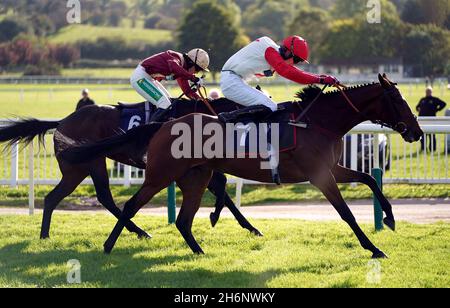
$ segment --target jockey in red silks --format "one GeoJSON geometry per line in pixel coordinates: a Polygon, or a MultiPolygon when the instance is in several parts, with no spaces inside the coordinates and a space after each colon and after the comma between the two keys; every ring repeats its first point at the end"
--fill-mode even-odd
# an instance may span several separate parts
{"type": "Polygon", "coordinates": [[[324,75],[317,75],[305,72],[294,66],[300,63],[308,63],[309,49],[306,40],[298,36],[290,36],[284,40],[282,45],[280,46],[268,37],[263,37],[251,43],[239,51],[227,61],[222,70],[221,77],[221,88],[225,97],[248,108],[232,112],[219,115],[220,121],[227,122],[238,120],[241,116],[256,115],[267,115],[277,110],[277,104],[272,101],[269,97],[262,92],[251,87],[247,82],[251,78],[271,77],[276,73],[285,78],[300,84],[315,84],[334,85],[340,82],[335,77],[324,75]]]}
{"type": "Polygon", "coordinates": [[[192,50],[186,54],[182,54],[171,50],[149,57],[140,63],[134,72],[130,80],[132,87],[143,97],[158,108],[151,118],[149,122],[156,122],[162,120],[171,104],[170,94],[168,92],[160,82],[164,80],[176,80],[185,95],[191,99],[199,100],[200,96],[189,86],[189,80],[199,86],[203,86],[203,79],[195,76],[195,74],[204,71],[209,71],[210,58],[207,52],[199,48],[192,50]]]}

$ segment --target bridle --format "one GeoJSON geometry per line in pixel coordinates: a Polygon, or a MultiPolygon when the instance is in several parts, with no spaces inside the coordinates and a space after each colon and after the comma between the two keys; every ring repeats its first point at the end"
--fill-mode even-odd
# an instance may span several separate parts
{"type": "MultiPolygon", "coordinates": [[[[388,101],[388,105],[391,110],[390,114],[394,114],[392,123],[397,123],[395,124],[389,124],[381,120],[370,120],[375,124],[381,125],[383,127],[387,127],[397,132],[402,135],[408,131],[408,125],[404,122],[399,120],[401,117],[399,110],[395,107],[398,103],[399,105],[399,101],[403,101],[403,99],[398,91],[394,86],[390,90],[383,89],[383,98],[388,101]]],[[[345,92],[345,87],[339,84],[335,85],[342,94],[347,102],[353,110],[362,115],[367,116],[357,108],[352,102],[345,92]]]]}
{"type": "MultiPolygon", "coordinates": [[[[401,118],[400,113],[396,107],[399,101],[403,101],[398,90],[394,88],[387,90],[383,89],[383,98],[388,100],[388,105],[391,110],[390,114],[394,114],[392,123],[397,123],[395,124],[389,124],[381,120],[371,120],[375,124],[381,125],[383,127],[387,127],[397,132],[402,135],[408,131],[408,125],[404,122],[398,120],[401,118]]],[[[334,85],[340,92],[350,107],[358,114],[362,117],[366,119],[371,119],[363,112],[354,104],[345,91],[348,87],[341,84],[334,85]]],[[[300,121],[308,112],[309,110],[324,92],[326,88],[326,85],[319,93],[317,96],[303,112],[297,117],[296,122],[300,121]]]]}
{"type": "Polygon", "coordinates": [[[384,127],[388,127],[402,135],[408,131],[408,126],[405,122],[401,121],[400,122],[401,116],[400,112],[396,106],[398,105],[400,101],[404,101],[397,89],[393,88],[388,90],[384,90],[383,98],[388,101],[388,105],[391,112],[388,114],[392,114],[392,123],[397,123],[393,125],[387,123],[380,120],[372,121],[376,124],[378,124],[384,127]]]}

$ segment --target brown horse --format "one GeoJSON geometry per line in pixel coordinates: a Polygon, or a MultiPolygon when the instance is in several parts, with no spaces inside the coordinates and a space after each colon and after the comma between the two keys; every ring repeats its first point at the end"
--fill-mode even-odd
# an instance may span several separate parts
{"type": "MultiPolygon", "coordinates": [[[[387,256],[371,242],[358,225],[355,218],[341,195],[337,183],[363,182],[370,186],[380,200],[386,217],[383,222],[389,227],[395,230],[395,221],[390,203],[385,198],[372,177],[343,167],[338,165],[341,153],[342,138],[355,126],[367,120],[390,127],[400,133],[406,142],[419,141],[423,134],[417,120],[396,86],[385,77],[380,75],[379,79],[380,83],[351,88],[346,90],[342,95],[338,92],[323,94],[309,112],[309,129],[297,129],[297,146],[293,151],[280,154],[280,174],[283,183],[296,183],[309,181],[321,191],[335,208],[344,221],[351,227],[363,248],[369,250],[374,258],[383,258],[387,256]]],[[[177,227],[194,253],[204,253],[192,234],[192,225],[194,217],[200,206],[202,196],[212,175],[212,170],[218,170],[243,178],[268,183],[272,182],[271,172],[260,168],[261,159],[228,159],[186,158],[176,159],[171,154],[163,157],[150,156],[147,165],[147,176],[144,184],[137,194],[126,203],[121,217],[104,246],[106,254],[111,252],[126,223],[156,194],[169,185],[172,181],[177,180],[183,193],[183,204],[177,220],[177,227]]],[[[172,145],[177,138],[171,133],[174,126],[181,123],[194,130],[196,115],[191,115],[161,126],[143,126],[125,135],[111,138],[93,146],[88,145],[72,149],[62,154],[65,159],[78,162],[92,158],[100,151],[110,151],[125,144],[129,144],[140,138],[151,138],[147,153],[170,153],[172,145]]],[[[305,104],[292,103],[292,109],[299,115],[306,104],[316,97],[316,93],[305,93],[305,104]]],[[[212,123],[222,125],[215,117],[202,116],[203,127],[212,123]]],[[[209,139],[203,136],[203,142],[209,139]]]]}
{"type": "MultiPolygon", "coordinates": [[[[145,156],[148,143],[117,151],[111,155],[106,155],[88,163],[80,165],[70,163],[59,158],[59,154],[73,143],[88,142],[95,142],[111,136],[115,136],[119,131],[121,114],[124,108],[143,108],[144,104],[137,105],[101,106],[91,106],[83,108],[60,121],[42,121],[34,119],[26,119],[17,122],[13,121],[8,125],[0,130],[0,142],[22,142],[26,144],[32,141],[35,137],[39,137],[40,143],[45,145],[44,138],[46,132],[52,129],[56,129],[54,140],[55,152],[62,175],[62,181],[45,197],[44,212],[41,230],[41,239],[49,238],[49,233],[52,214],[60,202],[74,191],[86,177],[91,176],[96,190],[98,201],[117,218],[121,218],[121,212],[114,202],[109,186],[109,180],[106,163],[106,156],[118,162],[142,169],[146,168],[145,156]]],[[[261,232],[251,225],[241,213],[225,190],[227,179],[223,174],[215,172],[208,187],[211,192],[217,197],[216,208],[221,210],[224,204],[228,207],[243,228],[258,236],[262,236],[261,232]]],[[[178,99],[173,101],[173,107],[169,115],[173,118],[178,118],[191,113],[200,113],[211,114],[210,110],[201,102],[178,99]]],[[[223,112],[235,110],[237,106],[226,100],[220,99],[211,103],[216,112],[223,112]]],[[[125,224],[129,231],[135,233],[141,238],[150,238],[148,234],[130,221],[125,224]]],[[[219,219],[219,214],[211,214],[211,222],[214,227],[219,219]]]]}

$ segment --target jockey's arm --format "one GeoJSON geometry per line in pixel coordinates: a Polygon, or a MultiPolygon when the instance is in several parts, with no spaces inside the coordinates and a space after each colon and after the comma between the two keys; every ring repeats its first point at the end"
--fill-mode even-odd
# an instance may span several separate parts
{"type": "Polygon", "coordinates": [[[173,73],[176,79],[177,79],[181,78],[187,81],[187,80],[194,81],[196,80],[196,76],[192,74],[187,71],[175,60],[170,60],[167,62],[172,75],[173,73]]]}
{"type": "Polygon", "coordinates": [[[305,72],[297,68],[292,65],[287,64],[278,51],[273,48],[267,48],[265,55],[266,62],[267,61],[279,75],[287,79],[300,84],[317,84],[321,82],[320,76],[310,73],[305,72]]]}
{"type": "Polygon", "coordinates": [[[199,95],[190,87],[188,80],[182,78],[178,78],[177,81],[184,94],[189,98],[195,100],[199,100],[201,99],[199,95]]]}

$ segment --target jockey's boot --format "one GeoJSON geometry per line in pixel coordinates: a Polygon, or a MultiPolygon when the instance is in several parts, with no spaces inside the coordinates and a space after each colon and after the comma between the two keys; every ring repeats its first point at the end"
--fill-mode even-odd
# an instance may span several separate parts
{"type": "Polygon", "coordinates": [[[255,105],[257,106],[252,106],[241,109],[235,111],[223,113],[219,114],[219,120],[224,123],[235,123],[243,119],[255,120],[267,118],[272,112],[271,109],[263,105],[255,105]]]}
{"type": "Polygon", "coordinates": [[[167,117],[169,114],[170,108],[166,109],[158,108],[151,117],[149,121],[149,123],[158,122],[166,122],[167,118],[167,117]]]}

